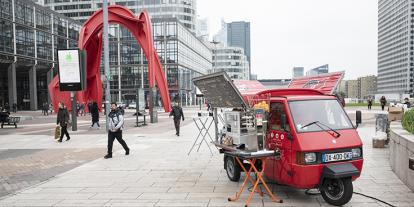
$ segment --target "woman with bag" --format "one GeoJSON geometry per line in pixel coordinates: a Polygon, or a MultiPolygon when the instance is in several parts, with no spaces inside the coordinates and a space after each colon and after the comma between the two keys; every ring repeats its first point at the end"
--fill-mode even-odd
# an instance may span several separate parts
{"type": "Polygon", "coordinates": [[[69,133],[68,133],[67,129],[69,122],[69,113],[67,109],[62,102],[59,102],[59,108],[57,116],[57,126],[59,126],[60,124],[61,130],[60,139],[57,141],[62,142],[63,136],[66,135],[66,141],[69,141],[70,139],[69,133]]]}

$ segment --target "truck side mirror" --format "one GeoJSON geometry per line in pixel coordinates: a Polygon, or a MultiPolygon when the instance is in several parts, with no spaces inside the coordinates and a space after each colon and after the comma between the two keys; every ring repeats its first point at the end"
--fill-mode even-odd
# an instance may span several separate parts
{"type": "Polygon", "coordinates": [[[286,115],[284,114],[282,114],[280,120],[281,127],[285,132],[286,130],[286,123],[287,119],[286,121],[286,115]]]}

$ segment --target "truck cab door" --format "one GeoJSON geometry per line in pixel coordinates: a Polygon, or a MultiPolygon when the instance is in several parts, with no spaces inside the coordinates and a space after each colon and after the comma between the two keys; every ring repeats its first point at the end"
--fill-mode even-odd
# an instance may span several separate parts
{"type": "Polygon", "coordinates": [[[275,157],[270,158],[267,164],[266,172],[266,176],[281,183],[286,183],[290,182],[292,173],[291,168],[292,136],[290,132],[291,130],[289,123],[288,117],[286,113],[287,106],[286,108],[284,102],[280,101],[281,102],[271,102],[270,107],[268,121],[268,131],[266,137],[266,148],[270,150],[279,149],[281,154],[280,159],[275,157]],[[283,129],[282,121],[285,121],[285,125],[283,129]]]}

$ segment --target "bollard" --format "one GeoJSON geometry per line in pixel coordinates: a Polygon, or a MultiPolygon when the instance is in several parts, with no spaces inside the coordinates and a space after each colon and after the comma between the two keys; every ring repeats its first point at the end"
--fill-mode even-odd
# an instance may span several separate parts
{"type": "Polygon", "coordinates": [[[358,128],[359,124],[363,123],[362,122],[362,115],[361,111],[356,111],[356,125],[358,128]]]}

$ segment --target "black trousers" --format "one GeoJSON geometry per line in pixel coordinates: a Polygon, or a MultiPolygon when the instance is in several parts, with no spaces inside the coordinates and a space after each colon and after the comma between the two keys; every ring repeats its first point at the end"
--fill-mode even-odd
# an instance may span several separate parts
{"type": "Polygon", "coordinates": [[[174,118],[174,123],[176,131],[176,135],[179,135],[180,131],[180,119],[175,120],[174,118]]]}
{"type": "Polygon", "coordinates": [[[70,138],[69,134],[67,130],[67,125],[65,126],[61,126],[61,131],[60,140],[62,140],[63,136],[66,135],[66,138],[70,138]]]}
{"type": "Polygon", "coordinates": [[[368,105],[368,109],[371,109],[372,106],[370,105],[368,105]]]}
{"type": "Polygon", "coordinates": [[[385,106],[386,105],[381,105],[382,111],[384,110],[385,106]]]}
{"type": "Polygon", "coordinates": [[[114,140],[117,139],[117,141],[121,144],[124,149],[125,150],[129,150],[129,149],[126,143],[122,138],[122,132],[123,131],[119,130],[116,132],[108,132],[108,154],[112,154],[113,144],[114,140]]]}

